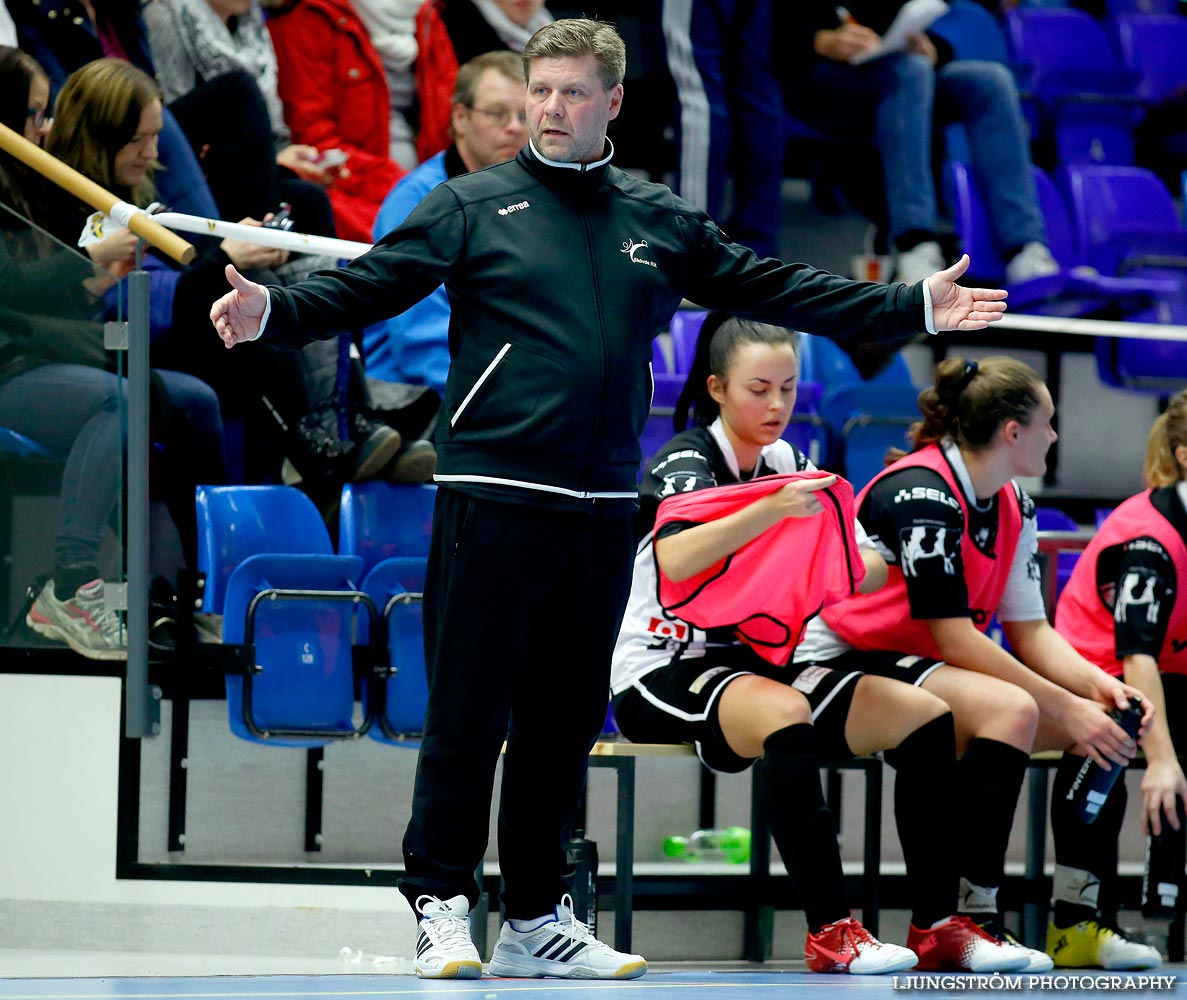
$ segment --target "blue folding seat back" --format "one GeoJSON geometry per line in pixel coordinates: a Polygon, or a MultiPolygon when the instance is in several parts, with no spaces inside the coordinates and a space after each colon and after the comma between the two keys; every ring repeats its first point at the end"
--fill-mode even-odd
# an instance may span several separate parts
{"type": "Polygon", "coordinates": [[[249,557],[265,553],[332,554],[333,548],[323,520],[315,505],[303,492],[289,486],[198,486],[195,494],[199,532],[198,569],[207,576],[202,611],[222,614],[227,584],[233,571],[249,557]]]}
{"type": "Polygon", "coordinates": [[[685,375],[659,373],[654,376],[654,388],[652,402],[652,408],[674,408],[686,381],[685,375]]]}
{"type": "Polygon", "coordinates": [[[654,407],[648,417],[640,439],[641,455],[641,464],[638,477],[641,482],[644,473],[658,452],[674,434],[673,427],[672,409],[665,407],[654,407]]]}
{"type": "Polygon", "coordinates": [[[432,521],[437,487],[431,484],[404,484],[376,480],[358,483],[347,483],[341,493],[339,520],[339,552],[359,556],[363,559],[365,573],[384,560],[396,556],[427,556],[431,537],[432,521]]]}
{"type": "Polygon", "coordinates": [[[697,340],[701,328],[707,315],[705,310],[679,310],[673,316],[670,323],[671,344],[673,355],[673,372],[686,375],[690,370],[695,353],[697,340]]]}
{"type": "Polygon", "coordinates": [[[1060,163],[1081,162],[1133,163],[1133,131],[1142,116],[1135,94],[1140,74],[1122,65],[1102,24],[1080,10],[1047,8],[1015,8],[1006,13],[1007,36],[1016,65],[1024,75],[1023,91],[1034,95],[1042,109],[1041,132],[1053,134],[1060,163]]]}
{"type": "Polygon", "coordinates": [[[1178,13],[1180,9],[1180,0],[1106,0],[1105,7],[1107,12],[1110,16],[1137,15],[1173,15],[1178,13]]]}
{"type": "Polygon", "coordinates": [[[368,617],[353,598],[361,579],[362,561],[358,557],[302,554],[262,554],[249,557],[233,571],[227,583],[223,618],[224,642],[233,644],[252,643],[260,671],[249,680],[237,674],[227,674],[226,690],[230,727],[241,738],[291,746],[314,746],[359,735],[354,722],[354,676],[352,643],[358,620],[368,617]],[[337,594],[313,597],[256,600],[258,594],[272,589],[337,594]]]}
{"type": "Polygon", "coordinates": [[[1159,102],[1187,83],[1187,18],[1176,13],[1158,14],[1151,13],[1117,16],[1113,22],[1114,32],[1123,63],[1141,73],[1136,95],[1148,102],[1159,102]]]}
{"type": "Polygon", "coordinates": [[[1183,234],[1171,194],[1158,176],[1143,168],[1120,166],[1069,165],[1060,172],[1058,179],[1070,207],[1080,245],[1082,259],[1102,273],[1113,275],[1130,270],[1131,258],[1142,251],[1143,247],[1163,248],[1166,242],[1182,240],[1183,234]]]}
{"type": "Polygon", "coordinates": [[[996,61],[1004,64],[1009,62],[1009,52],[1005,36],[997,19],[985,8],[972,0],[951,0],[947,11],[927,29],[945,39],[952,47],[955,59],[965,60],[996,61]]]}
{"type": "Polygon", "coordinates": [[[894,449],[909,451],[910,447],[907,436],[911,422],[904,417],[882,416],[867,414],[855,414],[842,431],[842,447],[844,476],[852,485],[855,492],[859,491],[887,466],[888,452],[894,449]]]}
{"type": "Polygon", "coordinates": [[[369,731],[371,737],[381,742],[407,746],[417,745],[415,738],[422,733],[428,692],[425,667],[423,637],[423,606],[420,597],[424,588],[425,559],[414,557],[395,557],[383,561],[371,570],[362,586],[386,620],[388,652],[393,672],[383,681],[376,709],[376,722],[369,731]]]}

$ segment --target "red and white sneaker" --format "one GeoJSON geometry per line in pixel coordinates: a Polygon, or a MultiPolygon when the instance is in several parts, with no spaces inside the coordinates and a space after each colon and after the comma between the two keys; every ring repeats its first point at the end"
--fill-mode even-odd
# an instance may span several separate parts
{"type": "Polygon", "coordinates": [[[991,936],[969,918],[964,916],[954,916],[938,926],[922,930],[911,924],[906,945],[918,954],[919,960],[915,968],[921,971],[949,971],[1000,972],[1019,971],[1031,964],[1028,950],[1020,946],[991,936]]]}
{"type": "Polygon", "coordinates": [[[863,975],[888,974],[911,969],[919,958],[914,952],[900,946],[880,942],[855,919],[851,917],[824,926],[817,934],[807,934],[804,951],[805,959],[810,970],[819,973],[845,973],[863,975]]]}

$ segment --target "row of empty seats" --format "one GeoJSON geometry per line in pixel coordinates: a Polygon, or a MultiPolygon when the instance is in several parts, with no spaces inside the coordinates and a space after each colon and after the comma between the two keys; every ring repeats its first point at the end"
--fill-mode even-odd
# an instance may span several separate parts
{"type": "Polygon", "coordinates": [[[199,572],[205,575],[202,612],[222,616],[224,645],[248,647],[251,663],[227,673],[226,690],[230,727],[241,738],[278,745],[311,747],[367,735],[384,742],[410,746],[409,735],[421,732],[427,695],[422,641],[421,598],[436,487],[372,482],[344,486],[340,510],[340,540],[336,553],[321,514],[305,494],[289,486],[199,487],[196,496],[199,526],[199,572]],[[356,711],[356,693],[362,704],[361,719],[356,711]]]}

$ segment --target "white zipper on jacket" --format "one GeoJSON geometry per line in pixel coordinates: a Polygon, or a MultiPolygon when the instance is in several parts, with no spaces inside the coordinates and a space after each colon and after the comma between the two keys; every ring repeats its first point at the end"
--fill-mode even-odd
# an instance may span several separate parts
{"type": "Polygon", "coordinates": [[[500,350],[471,388],[451,418],[450,423],[451,427],[455,426],[458,420],[474,396],[508,352],[512,345],[508,341],[500,350]]]}

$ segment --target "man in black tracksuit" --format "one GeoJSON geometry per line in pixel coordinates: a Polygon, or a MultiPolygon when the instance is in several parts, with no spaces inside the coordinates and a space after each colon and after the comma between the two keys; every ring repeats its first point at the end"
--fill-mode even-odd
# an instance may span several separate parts
{"type": "MultiPolygon", "coordinates": [[[[431,191],[403,224],[351,265],[283,289],[257,286],[227,269],[234,289],[215,304],[210,315],[227,346],[262,334],[270,342],[297,345],[332,329],[370,324],[406,309],[444,282],[449,294],[451,365],[437,437],[439,489],[425,596],[429,702],[404,853],[407,873],[401,888],[422,919],[417,968],[421,976],[478,976],[481,966],[439,930],[479,894],[473,875],[484,854],[495,766],[507,735],[499,819],[499,855],[507,920],[490,966],[498,974],[628,978],[645,972],[645,962],[596,943],[541,958],[524,937],[567,892],[566,844],[584,780],[588,754],[606,715],[610,658],[630,587],[639,439],[650,406],[652,342],[685,296],[700,305],[832,337],[844,343],[904,340],[926,329],[979,329],[1000,315],[1004,293],[956,287],[967,261],[914,286],[858,283],[802,265],[763,259],[729,240],[710,219],[659,184],[640,181],[613,167],[605,127],[621,107],[625,52],[611,26],[568,19],[539,30],[525,51],[531,143],[512,161],[451,179],[431,191]],[[599,964],[594,946],[615,957],[599,964]]],[[[571,921],[551,922],[540,954],[571,921]]]]}

